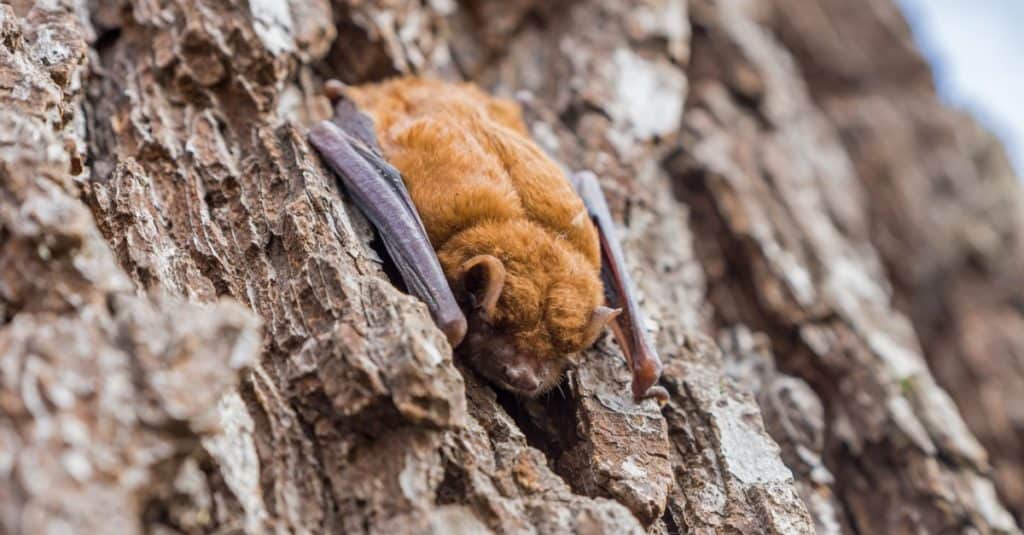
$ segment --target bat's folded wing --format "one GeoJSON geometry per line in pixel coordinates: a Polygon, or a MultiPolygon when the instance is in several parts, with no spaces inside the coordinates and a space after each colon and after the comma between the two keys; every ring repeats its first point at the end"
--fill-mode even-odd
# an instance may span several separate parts
{"type": "Polygon", "coordinates": [[[635,400],[654,396],[663,403],[667,398],[667,392],[661,387],[656,385],[661,376],[662,364],[644,328],[642,312],[636,302],[631,281],[628,274],[621,249],[604,195],[595,176],[587,171],[572,175],[571,180],[575,189],[582,199],[591,218],[598,230],[601,247],[602,265],[601,274],[608,306],[621,308],[623,312],[611,321],[613,332],[629,362],[633,376],[632,388],[635,400]]]}
{"type": "Polygon", "coordinates": [[[436,323],[446,335],[453,348],[460,343],[466,332],[466,320],[453,295],[415,207],[410,198],[400,174],[380,156],[370,130],[358,124],[351,135],[333,121],[321,121],[310,129],[309,140],[318,150],[326,162],[341,178],[349,194],[378,231],[389,254],[398,268],[410,292],[426,303],[436,323]]]}

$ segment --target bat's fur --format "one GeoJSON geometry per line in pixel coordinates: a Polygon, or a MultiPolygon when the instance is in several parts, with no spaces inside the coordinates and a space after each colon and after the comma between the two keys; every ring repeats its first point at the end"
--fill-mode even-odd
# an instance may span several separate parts
{"type": "Polygon", "coordinates": [[[487,95],[470,84],[453,84],[413,77],[348,88],[346,94],[373,120],[384,157],[401,172],[456,297],[465,301],[474,290],[462,266],[477,255],[491,255],[503,262],[507,277],[495,310],[487,317],[469,312],[469,332],[462,346],[473,365],[485,375],[513,391],[534,395],[556,385],[571,355],[594,342],[595,310],[604,303],[599,238],[584,206],[559,168],[528,136],[518,104],[487,95]],[[537,388],[525,388],[507,376],[509,368],[531,374],[527,384],[537,388]]]}

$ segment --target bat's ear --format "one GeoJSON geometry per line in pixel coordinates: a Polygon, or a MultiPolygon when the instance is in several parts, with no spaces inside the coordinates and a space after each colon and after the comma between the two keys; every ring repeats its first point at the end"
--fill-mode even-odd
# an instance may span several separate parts
{"type": "Polygon", "coordinates": [[[506,270],[500,259],[490,255],[478,255],[462,264],[461,269],[463,285],[473,297],[475,308],[480,310],[487,321],[491,320],[494,316],[498,301],[504,286],[506,277],[506,270]]]}
{"type": "Polygon", "coordinates": [[[585,347],[590,347],[597,339],[607,324],[622,312],[622,308],[611,308],[603,305],[597,307],[593,312],[584,332],[585,347]]]}

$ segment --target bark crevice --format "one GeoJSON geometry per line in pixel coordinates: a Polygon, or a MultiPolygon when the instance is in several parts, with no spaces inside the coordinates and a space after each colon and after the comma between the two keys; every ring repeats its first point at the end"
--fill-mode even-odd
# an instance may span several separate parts
{"type": "Polygon", "coordinates": [[[1000,259],[999,248],[1020,242],[1020,205],[1020,190],[991,141],[919,90],[926,73],[890,0],[873,0],[871,13],[844,16],[840,0],[817,0],[817,12],[791,1],[597,0],[588,2],[356,1],[58,0],[40,5],[21,0],[0,7],[0,447],[0,510],[0,531],[15,533],[53,529],[204,532],[827,533],[942,531],[1020,532],[1006,508],[1020,512],[1020,487],[1014,483],[1021,438],[1007,409],[988,426],[978,416],[1007,406],[975,394],[987,387],[1012,399],[1017,373],[1018,339],[1007,335],[1023,314],[1011,259],[1000,259]],[[460,366],[423,305],[404,293],[370,227],[303,137],[306,127],[332,113],[319,87],[328,76],[358,83],[411,73],[475,82],[495,94],[519,100],[533,138],[568,170],[593,169],[610,200],[641,302],[665,365],[669,404],[633,403],[623,356],[607,336],[586,353],[558,391],[534,402],[497,392],[460,366]],[[905,162],[872,141],[890,133],[919,160],[906,183],[895,183],[905,162]],[[874,40],[821,41],[825,26],[901,45],[891,58],[876,52],[874,40]],[[956,224],[933,225],[915,191],[942,202],[956,224]]]}

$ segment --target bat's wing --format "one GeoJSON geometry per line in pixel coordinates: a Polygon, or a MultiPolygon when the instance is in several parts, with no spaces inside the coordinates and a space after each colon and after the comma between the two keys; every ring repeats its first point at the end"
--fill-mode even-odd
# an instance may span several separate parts
{"type": "Polygon", "coordinates": [[[628,360],[633,374],[633,392],[635,400],[654,396],[661,402],[667,401],[668,395],[664,388],[656,386],[662,371],[662,364],[643,326],[643,316],[637,304],[607,203],[596,177],[590,171],[573,174],[571,180],[575,189],[583,200],[590,217],[597,228],[600,239],[602,263],[601,274],[608,306],[621,308],[622,312],[610,322],[613,332],[628,360]]]}
{"type": "Polygon", "coordinates": [[[342,179],[349,194],[378,231],[389,254],[397,266],[409,290],[427,304],[435,321],[445,334],[453,347],[460,343],[467,330],[466,320],[453,295],[420,218],[398,171],[384,160],[380,153],[370,119],[358,111],[350,101],[342,100],[336,107],[336,115],[331,121],[322,121],[311,128],[308,135],[310,141],[328,164],[342,179]]]}

